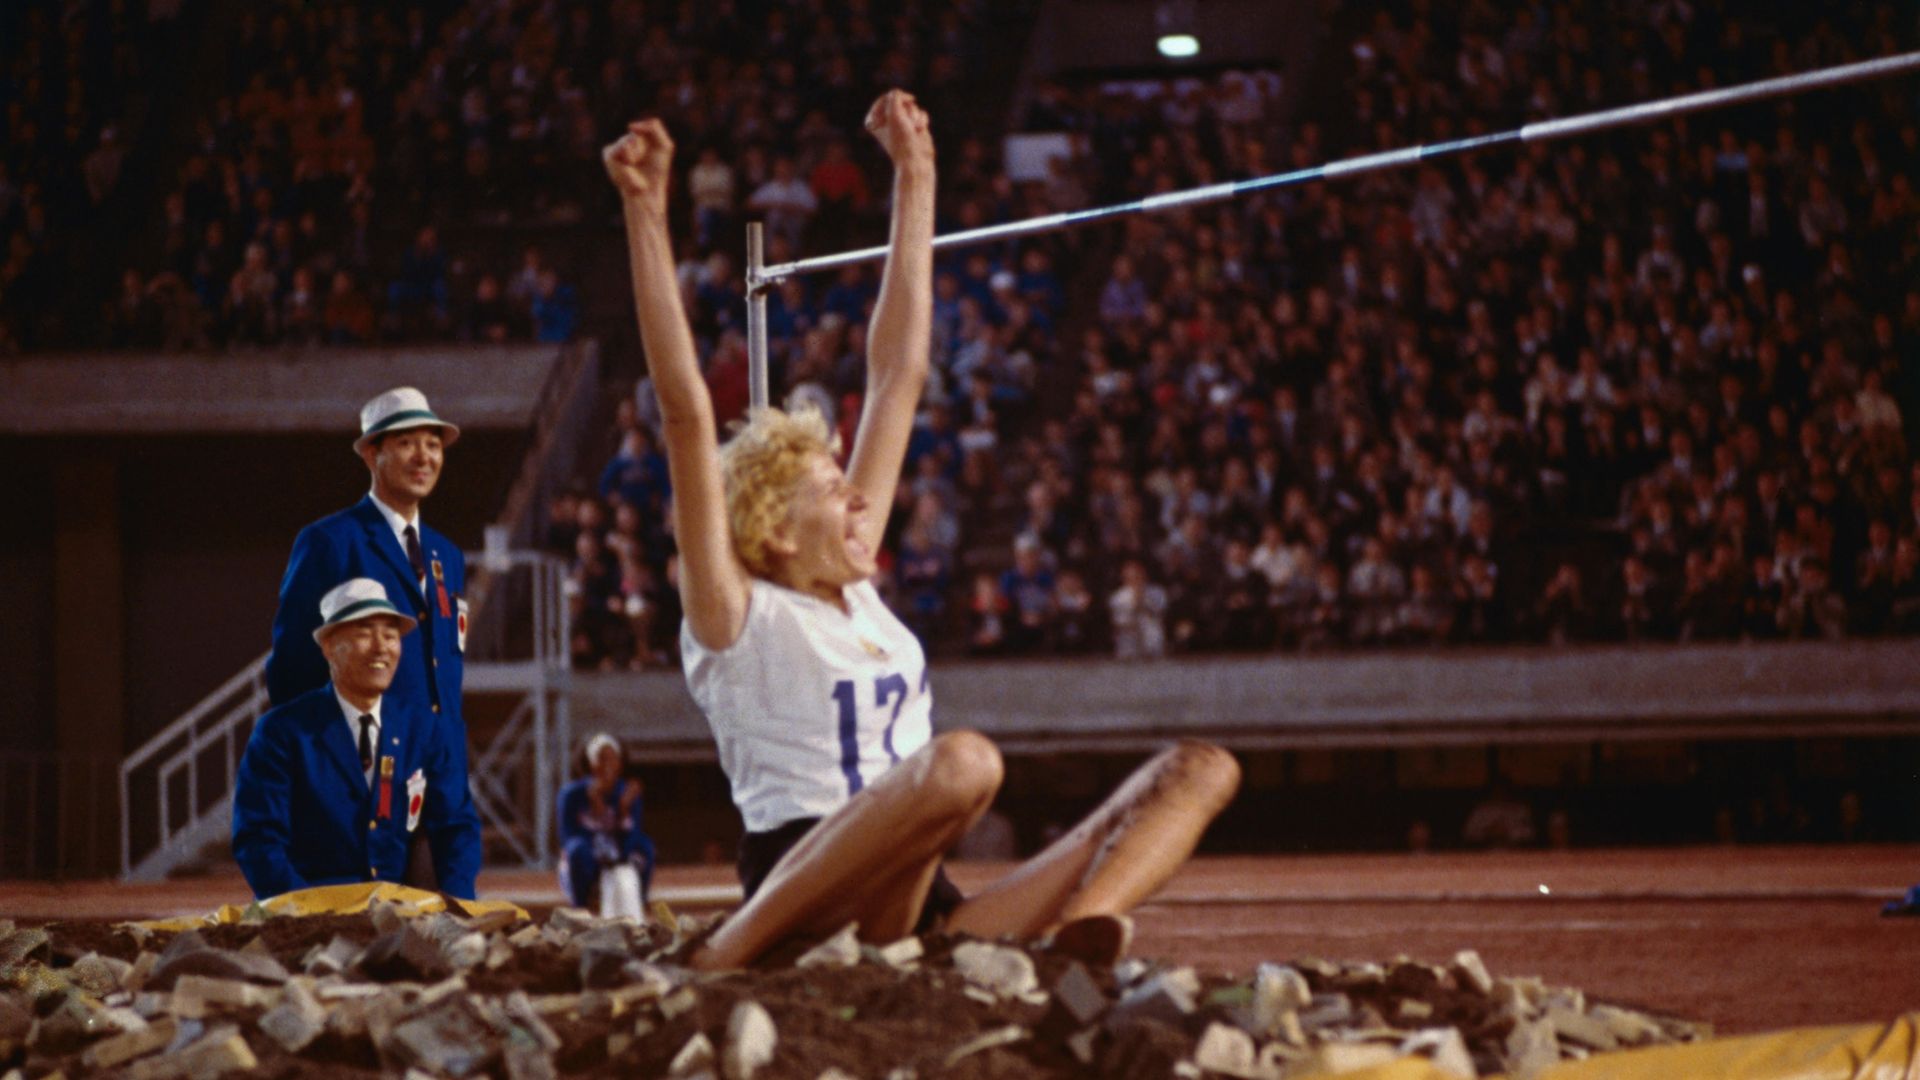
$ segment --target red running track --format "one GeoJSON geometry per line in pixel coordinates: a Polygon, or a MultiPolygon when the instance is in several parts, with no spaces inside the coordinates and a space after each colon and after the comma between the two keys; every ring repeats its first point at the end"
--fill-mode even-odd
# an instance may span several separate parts
{"type": "MultiPolygon", "coordinates": [[[[1920,1008],[1920,918],[1882,919],[1879,905],[1920,880],[1920,845],[1859,847],[1725,848],[1427,855],[1216,858],[1197,860],[1139,913],[1135,955],[1174,960],[1221,972],[1244,972],[1260,961],[1307,956],[1384,961],[1400,954],[1441,962],[1463,947],[1477,949],[1495,974],[1540,976],[1553,984],[1579,987],[1595,997],[1711,1022],[1722,1035],[1798,1026],[1884,1020],[1920,1008]]],[[[24,920],[139,918],[192,913],[247,899],[237,874],[153,884],[0,882],[0,916],[24,920]]],[[[726,867],[665,867],[655,889],[671,901],[691,905],[716,902],[733,882],[726,867]]],[[[543,873],[499,872],[482,875],[482,894],[533,905],[559,902],[553,878],[543,873]]],[[[953,871],[962,888],[989,880],[1004,867],[961,863],[953,871]]]]}

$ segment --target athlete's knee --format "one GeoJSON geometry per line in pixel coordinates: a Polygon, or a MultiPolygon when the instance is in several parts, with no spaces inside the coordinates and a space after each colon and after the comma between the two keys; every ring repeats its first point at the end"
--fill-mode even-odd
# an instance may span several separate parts
{"type": "Polygon", "coordinates": [[[1166,763],[1167,774],[1177,788],[1221,807],[1231,800],[1240,786],[1241,771],[1236,759],[1227,751],[1213,744],[1194,740],[1183,740],[1170,751],[1166,763]]]}
{"type": "Polygon", "coordinates": [[[923,792],[944,808],[970,810],[994,798],[1003,779],[1004,767],[1000,753],[990,740],[974,731],[962,730],[939,735],[931,744],[932,753],[923,792]]]}

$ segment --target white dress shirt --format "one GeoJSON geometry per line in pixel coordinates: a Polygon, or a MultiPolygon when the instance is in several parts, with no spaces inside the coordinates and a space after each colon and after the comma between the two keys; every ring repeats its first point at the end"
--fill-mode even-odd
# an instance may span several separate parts
{"type": "Polygon", "coordinates": [[[363,713],[336,690],[335,694],[343,712],[356,758],[359,752],[360,736],[360,716],[370,715],[374,722],[370,732],[370,737],[373,749],[373,762],[364,771],[365,779],[370,789],[380,754],[380,736],[382,729],[380,710],[381,702],[377,697],[371,707],[363,713]]]}
{"type": "MultiPolygon", "coordinates": [[[[387,505],[378,497],[377,493],[370,492],[371,500],[393,532],[403,554],[407,552],[406,529],[411,525],[415,530],[415,534],[422,546],[423,559],[424,561],[424,538],[417,509],[412,518],[403,517],[400,513],[387,505]]],[[[424,575],[417,584],[424,590],[425,580],[424,575]]]]}

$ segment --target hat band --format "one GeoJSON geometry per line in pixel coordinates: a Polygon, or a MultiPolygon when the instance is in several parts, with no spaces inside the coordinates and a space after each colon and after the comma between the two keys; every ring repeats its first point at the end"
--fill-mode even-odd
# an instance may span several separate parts
{"type": "Polygon", "coordinates": [[[356,617],[369,610],[376,610],[398,616],[402,615],[389,601],[382,599],[366,599],[350,604],[336,612],[324,624],[330,626],[356,617]]]}
{"type": "Polygon", "coordinates": [[[363,437],[373,436],[404,423],[412,421],[423,420],[433,425],[446,426],[448,425],[429,410],[419,409],[401,411],[387,416],[364,432],[363,437]]]}

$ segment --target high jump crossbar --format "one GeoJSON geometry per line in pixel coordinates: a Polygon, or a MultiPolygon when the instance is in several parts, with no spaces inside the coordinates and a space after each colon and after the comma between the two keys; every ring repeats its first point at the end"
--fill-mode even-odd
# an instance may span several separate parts
{"type": "MultiPolygon", "coordinates": [[[[1511,144],[1540,142],[1666,119],[1697,112],[1920,70],[1920,50],[1530,124],[1507,131],[1368,154],[1307,168],[1250,179],[1219,183],[1102,207],[1064,212],[936,236],[932,246],[936,251],[1049,232],[1116,217],[1190,207],[1275,188],[1388,170],[1436,158],[1511,144]]],[[[766,290],[789,277],[885,259],[888,248],[882,245],[768,266],[764,265],[763,228],[761,222],[748,223],[747,291],[752,405],[767,405],[766,290]]]]}

